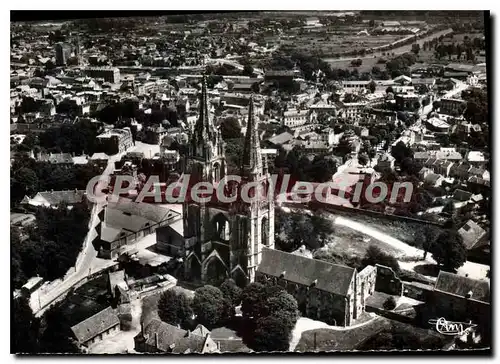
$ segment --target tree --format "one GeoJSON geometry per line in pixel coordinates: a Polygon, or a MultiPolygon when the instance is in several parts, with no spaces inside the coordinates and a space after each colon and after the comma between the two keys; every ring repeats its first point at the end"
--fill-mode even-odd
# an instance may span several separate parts
{"type": "Polygon", "coordinates": [[[262,283],[255,282],[246,286],[243,290],[241,296],[241,310],[244,318],[257,318],[266,315],[264,302],[265,300],[265,287],[262,283]]]}
{"type": "Polygon", "coordinates": [[[12,308],[13,316],[13,321],[11,327],[12,334],[11,339],[11,353],[18,353],[33,354],[39,352],[38,337],[38,333],[40,322],[34,315],[29,304],[29,300],[23,296],[14,300],[12,308]]]}
{"type": "Polygon", "coordinates": [[[435,110],[439,110],[439,109],[441,106],[441,102],[436,100],[436,101],[433,102],[433,111],[435,110]]]}
{"type": "Polygon", "coordinates": [[[289,341],[291,332],[288,327],[286,322],[283,321],[276,317],[270,317],[265,317],[261,318],[256,321],[256,329],[254,333],[252,343],[251,345],[254,350],[259,352],[264,351],[268,352],[277,351],[289,351],[289,341]]]}
{"type": "Polygon", "coordinates": [[[420,50],[420,45],[418,43],[414,43],[415,44],[412,44],[411,50],[415,55],[419,55],[418,54],[420,50]]]}
{"type": "Polygon", "coordinates": [[[369,160],[367,155],[363,153],[358,156],[358,161],[360,165],[364,166],[368,164],[369,160]]]}
{"type": "Polygon", "coordinates": [[[80,351],[72,333],[68,315],[62,310],[61,306],[55,306],[46,312],[43,317],[44,324],[40,338],[40,353],[79,353],[80,351]]]}
{"type": "Polygon", "coordinates": [[[192,315],[192,311],[190,306],[190,302],[187,296],[182,293],[178,293],[171,289],[164,292],[161,296],[158,302],[158,314],[161,320],[175,326],[179,325],[183,326],[183,325],[187,324],[192,315]]]}
{"type": "Polygon", "coordinates": [[[209,328],[215,326],[220,321],[225,310],[224,301],[224,296],[219,288],[210,285],[206,285],[195,290],[195,294],[192,305],[192,309],[198,322],[209,328]]]}
{"type": "Polygon", "coordinates": [[[449,229],[442,232],[437,238],[435,244],[433,244],[430,251],[433,258],[443,270],[454,271],[460,267],[465,263],[467,257],[467,253],[461,237],[455,230],[449,230],[449,229]]]}
{"type": "Polygon", "coordinates": [[[454,215],[455,211],[455,206],[453,200],[449,200],[444,206],[442,212],[443,213],[447,214],[451,216],[454,215]]]}
{"type": "Polygon", "coordinates": [[[368,88],[372,94],[373,93],[374,93],[376,89],[377,85],[373,80],[368,84],[368,88]]]}
{"type": "Polygon", "coordinates": [[[386,92],[387,94],[390,93],[394,94],[394,88],[393,90],[392,86],[390,86],[386,88],[386,92]]]}
{"type": "Polygon", "coordinates": [[[248,63],[244,65],[243,70],[243,75],[249,76],[251,77],[252,76],[254,71],[253,67],[249,64],[248,63]]]}
{"type": "Polygon", "coordinates": [[[238,305],[241,301],[241,294],[243,291],[236,283],[233,278],[228,278],[223,282],[219,288],[221,291],[224,297],[230,300],[234,305],[238,305]]]}
{"type": "Polygon", "coordinates": [[[238,121],[235,117],[228,117],[222,121],[221,128],[221,133],[223,140],[238,138],[242,137],[241,133],[241,129],[240,125],[238,121]]]}
{"type": "Polygon", "coordinates": [[[401,163],[405,158],[412,158],[413,156],[413,152],[403,141],[399,141],[396,145],[392,147],[391,152],[392,155],[395,159],[397,163],[401,163]]]}
{"type": "Polygon", "coordinates": [[[435,235],[434,231],[429,227],[427,225],[423,230],[419,230],[417,234],[419,234],[415,240],[416,241],[422,241],[422,247],[424,251],[424,254],[423,259],[425,260],[429,251],[431,250],[434,243],[435,235]]]}
{"type": "Polygon", "coordinates": [[[383,304],[383,308],[386,310],[393,310],[396,306],[397,304],[395,299],[392,295],[385,300],[383,304]]]}
{"type": "Polygon", "coordinates": [[[356,67],[358,67],[362,65],[362,60],[360,59],[355,59],[357,60],[352,60],[351,62],[351,66],[356,67]]]}
{"type": "Polygon", "coordinates": [[[386,253],[382,252],[380,248],[374,245],[370,245],[367,249],[364,257],[362,261],[363,266],[365,267],[369,265],[374,265],[378,264],[386,266],[392,268],[397,274],[400,270],[399,263],[394,257],[386,253]]]}
{"type": "Polygon", "coordinates": [[[39,181],[37,176],[35,172],[31,169],[23,167],[16,172],[13,177],[14,177],[15,184],[16,194],[21,194],[30,196],[35,193],[38,189],[39,181]]]}
{"type": "Polygon", "coordinates": [[[278,318],[285,322],[290,332],[294,327],[298,319],[298,305],[296,299],[286,291],[282,290],[278,295],[272,297],[267,300],[267,308],[269,316],[278,318]]]}

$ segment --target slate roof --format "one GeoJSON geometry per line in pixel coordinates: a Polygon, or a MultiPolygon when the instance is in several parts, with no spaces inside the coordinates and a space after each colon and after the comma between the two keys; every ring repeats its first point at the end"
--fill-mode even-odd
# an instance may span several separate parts
{"type": "Polygon", "coordinates": [[[460,189],[456,189],[454,192],[453,197],[454,200],[462,201],[466,201],[470,200],[473,194],[472,192],[465,191],[460,189]]]}
{"type": "Polygon", "coordinates": [[[444,292],[464,297],[470,292],[472,292],[471,298],[483,302],[489,303],[490,299],[490,291],[489,282],[485,281],[477,280],[442,271],[440,271],[436,282],[435,289],[444,292]]]}
{"type": "Polygon", "coordinates": [[[431,184],[436,184],[440,178],[444,178],[442,175],[433,173],[429,173],[424,179],[425,182],[431,184]]]}
{"type": "Polygon", "coordinates": [[[210,334],[210,331],[204,326],[200,324],[198,324],[195,329],[191,332],[191,334],[196,335],[203,337],[206,337],[206,335],[210,334]]]}
{"type": "Polygon", "coordinates": [[[94,153],[91,157],[90,159],[93,160],[108,160],[109,158],[109,156],[105,153],[94,153]]]}
{"type": "Polygon", "coordinates": [[[471,176],[468,180],[469,184],[470,183],[478,184],[490,187],[490,181],[485,179],[474,176],[471,176]]]}
{"type": "Polygon", "coordinates": [[[219,349],[221,353],[241,353],[239,352],[248,353],[253,351],[249,348],[243,343],[241,339],[214,339],[214,341],[218,344],[220,349],[219,349]]]}
{"type": "Polygon", "coordinates": [[[294,139],[294,136],[291,134],[287,132],[286,132],[279,134],[269,139],[268,142],[269,142],[275,145],[279,145],[284,144],[294,139]]]}
{"type": "Polygon", "coordinates": [[[205,342],[207,338],[196,335],[188,334],[186,330],[181,329],[157,319],[152,319],[144,328],[144,334],[140,333],[138,336],[143,335],[147,346],[155,347],[159,350],[165,352],[169,352],[173,343],[172,352],[175,353],[185,353],[186,351],[191,352],[198,353],[202,352],[205,342]],[[156,337],[158,342],[156,346],[156,337]]]}
{"type": "Polygon", "coordinates": [[[117,210],[132,215],[136,217],[141,217],[147,220],[152,221],[158,223],[163,221],[172,216],[176,215],[175,211],[153,204],[144,203],[140,202],[135,202],[129,199],[124,198],[120,198],[117,202],[109,203],[107,208],[117,210]]]}
{"type": "Polygon", "coordinates": [[[309,286],[316,281],[315,288],[321,290],[337,294],[343,296],[347,296],[350,284],[355,274],[355,269],[345,266],[333,264],[288,253],[273,249],[263,248],[262,255],[262,260],[257,271],[271,276],[278,277],[284,272],[284,279],[288,281],[302,285],[309,286]]]}
{"type": "Polygon", "coordinates": [[[110,328],[120,324],[119,318],[111,307],[107,307],[107,308],[103,310],[81,322],[76,325],[72,326],[71,329],[77,339],[80,343],[84,343],[110,328]]]}
{"type": "Polygon", "coordinates": [[[61,203],[74,204],[82,202],[85,196],[85,190],[69,190],[67,191],[51,191],[39,192],[34,198],[40,197],[47,201],[51,205],[57,205],[61,203]]]}
{"type": "Polygon", "coordinates": [[[462,236],[463,242],[466,248],[470,250],[471,249],[486,235],[486,231],[483,229],[472,220],[468,220],[458,231],[458,235],[462,236]]]}
{"type": "Polygon", "coordinates": [[[43,153],[39,155],[37,159],[38,161],[47,162],[54,164],[73,164],[73,159],[71,154],[67,153],[55,153],[45,154],[43,153]]]}

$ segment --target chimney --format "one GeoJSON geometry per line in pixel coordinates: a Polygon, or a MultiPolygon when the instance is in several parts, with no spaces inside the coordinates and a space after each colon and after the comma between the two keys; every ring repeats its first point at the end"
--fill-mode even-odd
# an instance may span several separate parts
{"type": "Polygon", "coordinates": [[[217,341],[217,349],[220,353],[220,341],[217,341]]]}
{"type": "Polygon", "coordinates": [[[155,348],[159,349],[158,348],[158,333],[156,332],[154,333],[155,343],[155,348]]]}
{"type": "Polygon", "coordinates": [[[144,324],[142,320],[140,323],[141,333],[144,337],[144,324]]]}

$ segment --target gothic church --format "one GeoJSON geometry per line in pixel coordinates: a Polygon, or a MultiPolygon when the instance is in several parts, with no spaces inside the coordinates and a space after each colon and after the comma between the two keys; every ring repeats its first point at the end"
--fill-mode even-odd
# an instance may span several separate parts
{"type": "MultiPolygon", "coordinates": [[[[268,196],[245,202],[238,200],[233,203],[224,203],[214,200],[204,203],[188,201],[183,202],[183,232],[182,236],[169,227],[157,231],[158,247],[169,254],[183,257],[184,263],[184,278],[191,281],[214,284],[218,284],[227,277],[232,277],[240,287],[254,281],[256,271],[262,259],[263,246],[274,250],[274,198],[268,196]]],[[[184,162],[185,173],[191,175],[191,181],[206,182],[212,184],[215,189],[227,173],[224,144],[219,128],[215,127],[209,118],[206,82],[204,77],[202,84],[202,89],[200,101],[200,114],[191,136],[188,153],[184,162]]],[[[266,156],[261,151],[258,132],[258,123],[254,115],[254,106],[252,98],[250,101],[243,155],[241,157],[240,174],[242,181],[234,188],[233,193],[239,193],[244,184],[252,182],[266,184],[269,179],[266,156]]]]}

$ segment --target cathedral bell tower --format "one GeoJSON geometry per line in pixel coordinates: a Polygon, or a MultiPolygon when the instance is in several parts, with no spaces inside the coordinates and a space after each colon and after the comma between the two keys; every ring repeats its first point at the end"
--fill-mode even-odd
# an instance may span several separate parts
{"type": "MultiPolygon", "coordinates": [[[[211,121],[209,115],[208,98],[207,94],[206,77],[203,75],[199,106],[199,117],[192,132],[187,159],[185,165],[185,173],[190,175],[189,185],[192,186],[198,182],[207,182],[212,184],[215,188],[219,181],[226,176],[226,165],[224,153],[224,144],[221,135],[220,130],[215,127],[211,121]]],[[[183,204],[183,213],[185,237],[190,237],[197,236],[201,241],[205,239],[204,225],[203,223],[206,210],[206,205],[203,203],[191,203],[188,195],[183,204]]]]}
{"type": "Polygon", "coordinates": [[[250,184],[263,187],[260,194],[253,186],[253,196],[249,202],[241,201],[236,205],[236,222],[238,234],[233,235],[231,265],[233,269],[238,263],[245,272],[249,282],[253,282],[255,278],[255,272],[262,259],[262,246],[274,249],[274,196],[267,193],[270,181],[267,165],[267,159],[263,159],[260,144],[260,138],[257,120],[254,113],[254,103],[253,95],[249,102],[248,119],[241,166],[241,176],[242,180],[238,190],[241,195],[245,194],[245,185],[250,184]]]}

